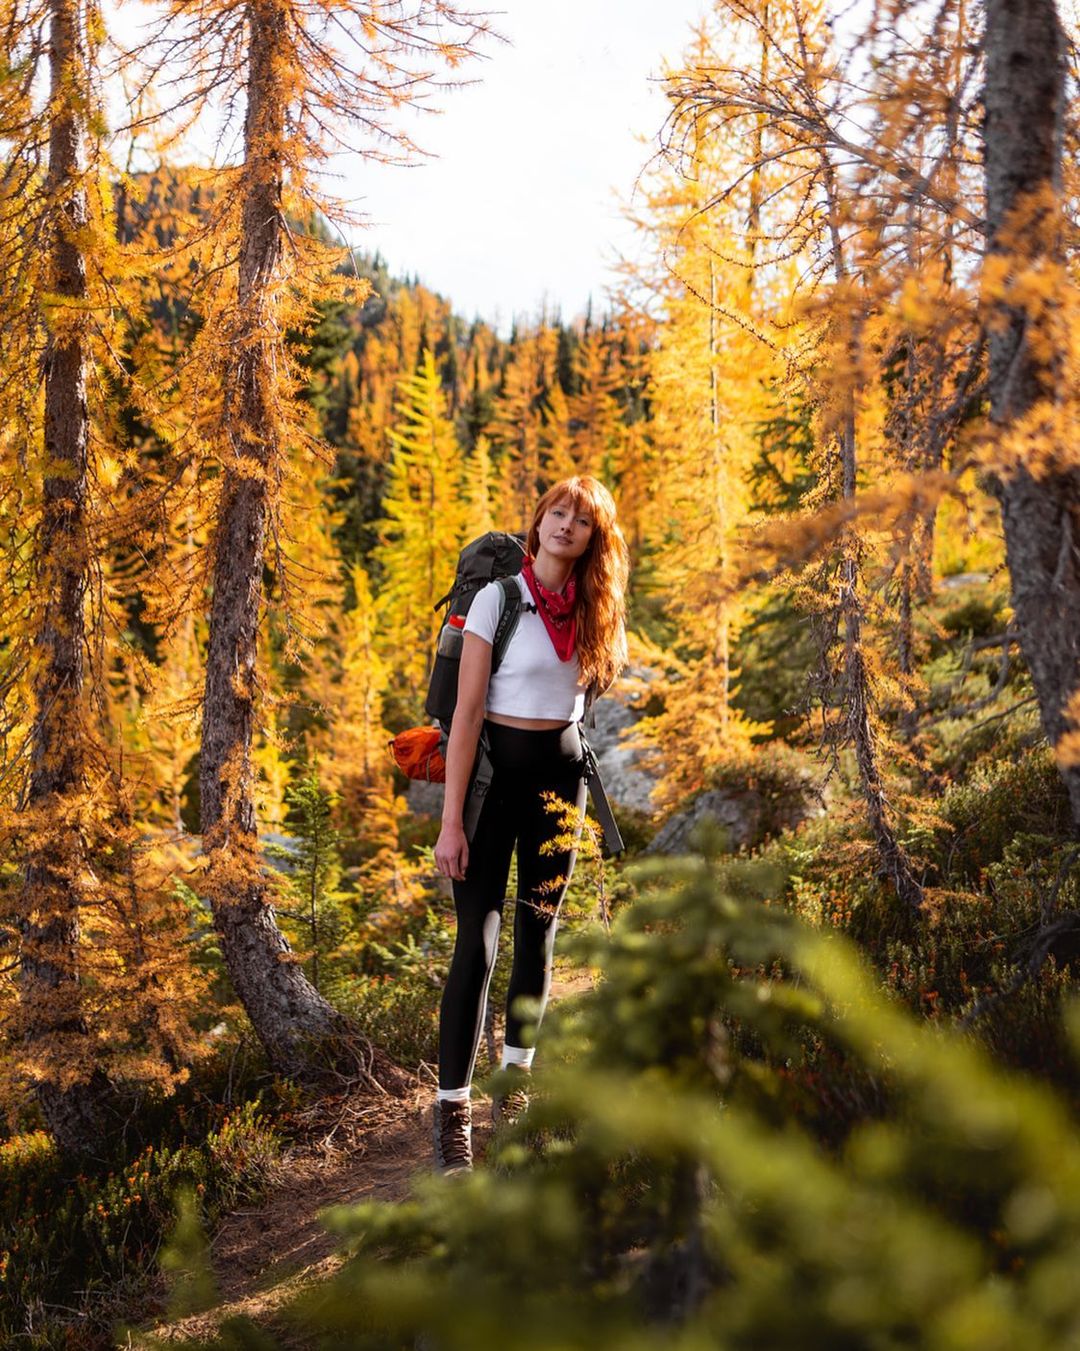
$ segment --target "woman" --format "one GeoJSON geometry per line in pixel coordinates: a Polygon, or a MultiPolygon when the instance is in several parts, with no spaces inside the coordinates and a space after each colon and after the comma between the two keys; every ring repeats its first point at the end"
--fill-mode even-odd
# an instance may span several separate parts
{"type": "Polygon", "coordinates": [[[465,624],[456,703],[446,754],[446,785],[442,825],[434,856],[439,871],[452,879],[457,921],[456,945],[440,1009],[439,1090],[434,1111],[435,1163],[445,1173],[471,1167],[471,1082],[495,959],[511,856],[517,844],[518,892],[514,916],[514,957],[508,992],[503,1066],[525,1075],[534,1051],[526,1045],[516,1001],[531,998],[542,1014],[550,984],[557,915],[573,868],[586,795],[579,728],[589,688],[603,692],[626,663],[624,616],[628,555],[610,492],[593,477],[573,477],[554,485],[539,501],[528,533],[526,562],[517,580],[523,597],[520,619],[496,673],[491,672],[492,644],[502,602],[498,583],[488,584],[474,598],[465,624]],[[481,730],[485,730],[494,774],[471,843],[464,836],[463,813],[481,730]],[[546,809],[542,794],[553,792],[579,809],[572,847],[543,853],[541,846],[559,832],[557,817],[546,809]]]}

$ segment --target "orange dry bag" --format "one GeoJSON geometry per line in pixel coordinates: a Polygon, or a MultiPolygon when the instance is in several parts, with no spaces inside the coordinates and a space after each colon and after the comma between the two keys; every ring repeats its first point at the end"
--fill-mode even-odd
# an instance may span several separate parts
{"type": "Polygon", "coordinates": [[[396,735],[388,744],[396,764],[408,778],[433,782],[445,782],[446,766],[441,747],[443,736],[439,726],[411,728],[396,735]]]}

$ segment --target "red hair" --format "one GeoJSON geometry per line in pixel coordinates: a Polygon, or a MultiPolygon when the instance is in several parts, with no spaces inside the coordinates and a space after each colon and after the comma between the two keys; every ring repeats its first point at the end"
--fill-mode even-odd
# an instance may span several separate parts
{"type": "Polygon", "coordinates": [[[547,510],[566,500],[573,512],[588,512],[594,524],[587,551],[576,563],[577,589],[577,649],[583,683],[595,683],[602,692],[628,663],[625,627],[625,596],[629,570],[629,551],[616,518],[616,506],[610,491],[593,476],[575,476],[559,481],[544,493],[537,505],[527,536],[527,551],[535,558],[539,545],[538,525],[547,510]]]}

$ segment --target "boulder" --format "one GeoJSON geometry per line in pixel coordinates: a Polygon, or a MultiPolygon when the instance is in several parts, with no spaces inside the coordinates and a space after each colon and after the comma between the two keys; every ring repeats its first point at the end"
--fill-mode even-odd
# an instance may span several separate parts
{"type": "Polygon", "coordinates": [[[415,815],[441,817],[444,793],[444,785],[440,783],[430,783],[425,781],[411,780],[407,786],[406,797],[409,812],[415,815]]]}
{"type": "Polygon", "coordinates": [[[764,774],[756,764],[741,783],[729,770],[726,782],[704,789],[666,819],[645,851],[651,853],[678,854],[692,851],[694,831],[703,826],[722,831],[726,837],[728,850],[732,852],[756,847],[769,838],[796,827],[803,821],[822,812],[824,807],[809,766],[800,768],[788,762],[788,752],[782,762],[769,766],[764,774]]]}
{"type": "Polygon", "coordinates": [[[650,798],[657,779],[642,764],[643,752],[627,746],[622,739],[623,733],[634,726],[641,717],[639,710],[614,695],[598,701],[595,708],[595,727],[586,729],[586,735],[595,754],[605,788],[611,801],[619,806],[643,813],[650,811],[650,798]]]}
{"type": "Polygon", "coordinates": [[[942,589],[949,590],[959,589],[969,586],[984,586],[990,581],[990,574],[983,572],[968,572],[945,576],[940,579],[939,584],[942,589]]]}

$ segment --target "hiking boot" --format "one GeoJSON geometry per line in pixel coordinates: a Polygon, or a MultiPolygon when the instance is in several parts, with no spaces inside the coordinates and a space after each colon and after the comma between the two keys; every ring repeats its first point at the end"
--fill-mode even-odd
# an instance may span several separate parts
{"type": "Polygon", "coordinates": [[[470,1170],[472,1166],[471,1129],[472,1121],[472,1109],[470,1101],[457,1102],[436,1100],[433,1110],[433,1135],[436,1170],[447,1175],[470,1170]]]}
{"type": "Polygon", "coordinates": [[[526,1067],[518,1065],[509,1065],[501,1073],[520,1081],[494,1094],[492,1100],[492,1121],[496,1129],[512,1127],[528,1108],[529,1098],[526,1088],[530,1071],[526,1067]]]}

